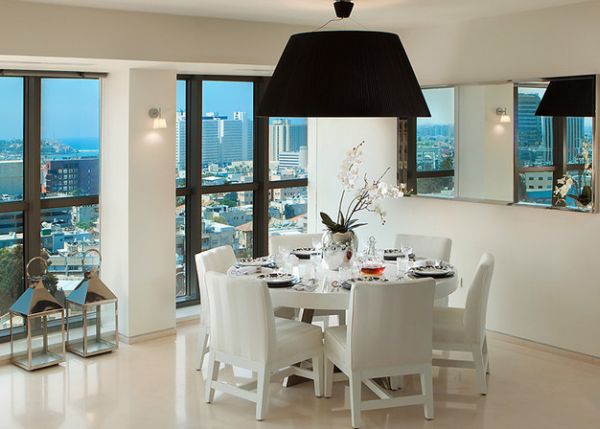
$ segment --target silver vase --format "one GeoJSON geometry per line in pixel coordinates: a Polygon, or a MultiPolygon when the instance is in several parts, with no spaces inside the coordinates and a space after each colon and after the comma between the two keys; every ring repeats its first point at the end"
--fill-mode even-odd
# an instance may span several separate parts
{"type": "Polygon", "coordinates": [[[358,239],[353,231],[349,231],[344,233],[327,231],[323,233],[322,242],[322,252],[323,260],[327,268],[331,270],[338,270],[340,266],[350,263],[357,251],[358,247],[358,239]]]}

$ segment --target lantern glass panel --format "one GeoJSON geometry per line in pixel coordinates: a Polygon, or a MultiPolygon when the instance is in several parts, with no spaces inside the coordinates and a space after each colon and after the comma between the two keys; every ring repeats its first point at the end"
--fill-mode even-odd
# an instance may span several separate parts
{"type": "Polygon", "coordinates": [[[32,358],[31,367],[40,367],[64,360],[64,339],[62,325],[64,321],[63,312],[61,311],[47,316],[34,316],[29,318],[31,338],[32,358]]]}
{"type": "Polygon", "coordinates": [[[88,356],[108,352],[117,349],[117,318],[116,314],[117,308],[114,302],[94,304],[87,304],[82,307],[76,304],[69,302],[69,350],[82,356],[88,356]]]}
{"type": "Polygon", "coordinates": [[[14,316],[21,319],[21,324],[25,322],[25,326],[15,326],[18,324],[13,324],[12,362],[28,370],[33,370],[57,364],[63,362],[65,358],[64,339],[64,314],[62,309],[56,311],[32,315],[27,318],[20,316],[14,316]]]}
{"type": "Polygon", "coordinates": [[[28,357],[28,345],[25,324],[25,319],[22,315],[15,313],[10,313],[12,323],[11,336],[12,358],[20,361],[22,360],[27,361],[28,357]]]}

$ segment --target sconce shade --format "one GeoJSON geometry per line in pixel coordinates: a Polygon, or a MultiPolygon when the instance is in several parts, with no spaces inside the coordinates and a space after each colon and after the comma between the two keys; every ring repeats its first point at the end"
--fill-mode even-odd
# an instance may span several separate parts
{"type": "Polygon", "coordinates": [[[291,36],[277,65],[257,110],[257,116],[310,117],[397,117],[402,118],[431,116],[417,79],[398,35],[392,33],[368,31],[319,31],[307,33],[301,33],[291,36]]]}
{"type": "Polygon", "coordinates": [[[539,105],[534,115],[541,116],[574,117],[591,117],[595,116],[595,76],[580,76],[576,77],[562,78],[551,79],[539,105]]]}

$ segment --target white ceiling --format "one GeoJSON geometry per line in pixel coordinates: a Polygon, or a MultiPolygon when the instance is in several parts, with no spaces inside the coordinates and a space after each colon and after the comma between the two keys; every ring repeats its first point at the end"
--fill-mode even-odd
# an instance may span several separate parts
{"type": "MultiPolygon", "coordinates": [[[[331,0],[19,0],[42,3],[124,10],[139,11],[243,20],[300,24],[319,26],[334,16],[331,0]]],[[[507,14],[585,2],[590,0],[355,0],[353,18],[370,29],[411,27],[432,24],[439,24],[507,14]]]]}

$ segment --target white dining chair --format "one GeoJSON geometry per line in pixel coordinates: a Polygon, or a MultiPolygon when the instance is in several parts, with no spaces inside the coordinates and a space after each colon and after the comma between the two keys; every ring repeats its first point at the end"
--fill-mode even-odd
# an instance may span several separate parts
{"type": "Polygon", "coordinates": [[[209,368],[206,384],[206,403],[212,403],[216,389],[256,403],[256,420],[263,420],[267,413],[269,397],[269,384],[275,377],[280,378],[294,374],[300,375],[313,380],[315,396],[322,397],[323,367],[323,353],[322,332],[320,327],[292,320],[278,318],[274,317],[269,291],[265,282],[249,278],[230,277],[216,272],[207,272],[206,276],[209,299],[211,304],[209,368]],[[257,374],[256,380],[244,386],[236,386],[218,380],[220,362],[248,369],[257,374]],[[309,359],[312,360],[312,370],[291,366],[309,359]]]}
{"type": "Polygon", "coordinates": [[[414,254],[418,257],[424,257],[430,259],[434,259],[449,262],[451,256],[452,242],[451,238],[420,235],[404,234],[397,234],[395,244],[396,248],[405,247],[412,247],[414,254]]]}
{"type": "Polygon", "coordinates": [[[422,279],[376,285],[369,283],[358,283],[353,286],[350,297],[349,320],[347,327],[335,327],[325,330],[325,397],[330,397],[332,393],[333,376],[333,364],[349,377],[350,389],[351,421],[354,428],[360,427],[360,411],[410,405],[423,404],[425,419],[434,419],[433,403],[431,347],[432,343],[432,314],[435,284],[433,278],[422,279]],[[393,397],[371,379],[382,377],[407,375],[419,373],[422,393],[417,395],[393,397]],[[361,397],[361,386],[363,382],[379,399],[363,401],[361,397]]]}
{"type": "MultiPolygon", "coordinates": [[[[269,252],[272,256],[277,257],[280,251],[284,249],[291,250],[304,247],[313,247],[313,243],[316,241],[320,242],[323,234],[291,234],[289,235],[274,235],[269,237],[269,252]]],[[[346,321],[346,312],[343,310],[314,310],[313,317],[320,319],[323,323],[326,329],[329,325],[329,316],[337,316],[338,325],[345,325],[346,321]]]]}
{"type": "MultiPolygon", "coordinates": [[[[230,245],[226,245],[204,251],[195,255],[196,268],[202,308],[196,366],[198,370],[201,370],[204,358],[208,350],[210,315],[210,307],[206,285],[205,273],[209,271],[224,273],[232,266],[236,264],[237,260],[233,249],[230,245]]],[[[294,318],[294,309],[279,307],[275,309],[276,316],[290,318],[294,318]]]]}
{"type": "Polygon", "coordinates": [[[296,248],[307,247],[313,247],[314,241],[321,242],[322,234],[309,234],[303,233],[301,234],[279,235],[273,235],[269,237],[269,253],[276,257],[282,249],[292,250],[296,248]]]}
{"type": "Polygon", "coordinates": [[[494,267],[494,257],[486,252],[481,258],[467,295],[465,308],[445,307],[447,308],[435,307],[434,312],[433,349],[446,352],[455,351],[464,351],[472,353],[472,361],[449,359],[441,359],[437,358],[433,360],[435,366],[474,368],[476,372],[477,385],[479,393],[483,395],[487,395],[487,384],[486,375],[489,371],[489,362],[486,331],[486,322],[487,304],[494,267]]]}

